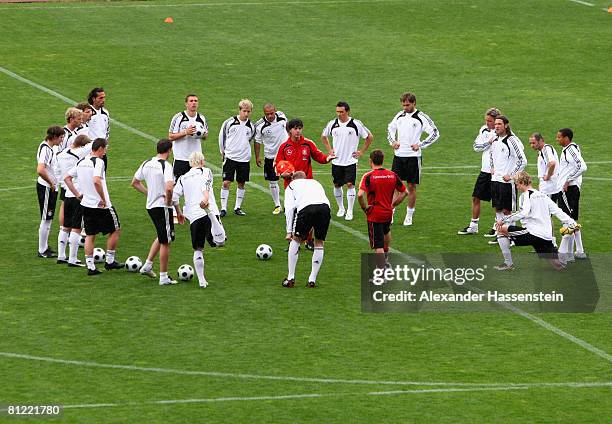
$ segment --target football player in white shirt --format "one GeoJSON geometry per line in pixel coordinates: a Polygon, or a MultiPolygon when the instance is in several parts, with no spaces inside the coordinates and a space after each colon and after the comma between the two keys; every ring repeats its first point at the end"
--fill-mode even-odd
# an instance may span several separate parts
{"type": "Polygon", "coordinates": [[[189,220],[192,244],[194,252],[193,257],[194,266],[201,288],[205,288],[208,284],[204,272],[204,259],[202,251],[211,234],[219,247],[225,243],[225,231],[216,215],[218,211],[214,198],[213,189],[213,175],[210,169],[204,167],[205,163],[204,156],[199,152],[195,152],[190,155],[189,162],[192,169],[178,179],[174,188],[173,202],[178,212],[182,213],[179,204],[180,196],[185,196],[184,216],[189,220]]]}
{"type": "Polygon", "coordinates": [[[220,195],[221,199],[221,207],[220,216],[223,217],[226,215],[230,184],[234,181],[234,175],[237,183],[236,200],[234,210],[235,215],[244,216],[247,214],[241,209],[242,202],[245,194],[245,183],[249,180],[250,168],[251,150],[250,141],[255,137],[255,127],[249,118],[251,114],[253,106],[252,102],[247,99],[243,99],[238,104],[239,110],[239,114],[231,117],[224,121],[219,132],[219,145],[223,166],[222,172],[223,178],[223,184],[220,195]]]}
{"type": "MultiPolygon", "coordinates": [[[[473,143],[473,150],[477,152],[481,152],[481,170],[475,183],[472,195],[472,217],[469,225],[463,229],[458,231],[458,235],[464,235],[477,234],[479,229],[479,220],[481,209],[481,201],[491,201],[491,173],[490,154],[489,150],[496,137],[494,125],[495,118],[502,114],[497,108],[489,108],[485,114],[485,123],[480,129],[476,138],[473,143]]],[[[495,222],[492,229],[484,237],[495,237],[495,222]]]]}
{"type": "MultiPolygon", "coordinates": [[[[531,148],[538,152],[537,165],[537,170],[539,182],[538,191],[547,195],[556,203],[558,195],[557,185],[558,165],[558,155],[554,148],[550,145],[545,143],[544,137],[538,131],[530,135],[529,141],[531,148]]],[[[553,244],[557,247],[556,239],[553,231],[553,244]]]]}
{"type": "MultiPolygon", "coordinates": [[[[168,273],[168,262],[170,251],[170,244],[175,238],[172,207],[173,201],[174,176],[170,165],[167,160],[172,150],[172,142],[166,139],[160,139],[157,144],[157,155],[143,162],[134,175],[131,185],[137,190],[147,196],[146,209],[156,229],[157,236],[151,245],[146,262],[140,269],[140,274],[155,278],[156,276],[153,270],[153,262],[159,251],[160,261],[160,274],[159,285],[170,285],[177,284],[176,280],[169,278],[168,273]],[[142,185],[143,180],[147,185],[142,185]]],[[[177,209],[178,222],[184,222],[184,218],[177,209]]]]}
{"type": "MultiPolygon", "coordinates": [[[[84,266],[77,258],[79,243],[81,236],[83,213],[81,205],[75,194],[68,187],[63,179],[75,165],[91,151],[91,140],[85,134],[76,136],[68,148],[61,152],[57,157],[57,161],[61,177],[59,181],[65,196],[63,200],[62,207],[64,215],[58,236],[58,256],[57,263],[68,263],[69,266],[76,267],[80,267],[84,266]],[[69,257],[66,259],[66,247],[69,243],[69,257]]],[[[78,181],[74,186],[78,188],[78,181]]]]}
{"type": "Polygon", "coordinates": [[[412,220],[415,208],[417,195],[417,186],[420,182],[422,148],[423,150],[438,140],[440,134],[433,121],[429,116],[416,108],[416,97],[413,93],[405,92],[400,99],[403,108],[388,125],[388,141],[394,150],[395,154],[391,170],[399,175],[402,180],[407,181],[408,195],[407,213],[403,225],[408,226],[412,225],[412,220]],[[421,136],[424,131],[428,136],[421,141],[421,136]]]}
{"type": "Polygon", "coordinates": [[[76,108],[82,111],[82,122],[77,131],[78,136],[82,134],[89,136],[89,123],[91,119],[93,112],[93,108],[86,102],[83,102],[76,104],[76,108]]]}
{"type": "Polygon", "coordinates": [[[514,175],[517,189],[522,192],[521,197],[521,209],[516,213],[504,216],[496,225],[499,245],[504,258],[504,264],[494,267],[499,270],[510,270],[514,268],[510,248],[511,239],[517,246],[531,245],[540,256],[548,259],[555,268],[559,269],[563,266],[558,257],[556,248],[552,242],[553,236],[551,215],[555,215],[570,231],[574,231],[577,225],[575,221],[558,207],[547,195],[532,188],[531,184],[532,180],[528,173],[521,171],[514,175]],[[519,220],[523,222],[524,227],[512,225],[519,220]]]}
{"type": "Polygon", "coordinates": [[[349,221],[353,219],[353,211],[356,195],[355,185],[358,160],[368,148],[372,142],[373,136],[367,127],[359,120],[350,117],[350,107],[347,102],[339,101],[336,106],[336,112],[337,118],[329,121],[322,133],[322,140],[329,153],[335,154],[336,158],[332,160],[332,173],[334,188],[334,196],[338,205],[337,217],[343,217],[349,221]],[[343,201],[343,187],[346,183],[347,187],[347,207],[345,211],[343,201]],[[366,139],[362,149],[357,149],[361,138],[366,139]],[[333,148],[328,139],[332,136],[333,148]]]}
{"type": "Polygon", "coordinates": [[[51,225],[54,216],[57,198],[57,181],[54,174],[55,156],[53,148],[62,142],[64,135],[64,130],[58,126],[52,126],[47,129],[46,138],[39,144],[37,152],[37,167],[36,169],[38,176],[36,187],[41,219],[39,227],[38,240],[39,238],[38,256],[42,258],[52,258],[56,257],[56,253],[48,246],[48,239],[51,225]]]}
{"type": "Polygon", "coordinates": [[[186,173],[190,170],[189,161],[189,156],[194,152],[202,152],[202,147],[201,142],[207,138],[208,134],[208,125],[205,116],[198,112],[199,106],[199,97],[195,94],[191,93],[186,95],[185,100],[185,110],[174,115],[171,121],[168,135],[168,139],[173,142],[173,155],[174,159],[173,168],[175,179],[186,173]]]}
{"type": "Polygon", "coordinates": [[[79,161],[69,172],[64,180],[71,191],[80,199],[83,210],[83,218],[86,234],[85,247],[86,263],[88,270],[88,276],[97,275],[101,273],[95,266],[93,254],[95,239],[98,233],[108,234],[105,269],[109,270],[116,269],[121,269],[126,265],[115,260],[116,248],[121,230],[118,216],[110,200],[106,183],[106,173],[103,159],[107,149],[107,140],[99,138],[93,142],[91,155],[79,161]],[[78,190],[73,183],[73,177],[78,179],[78,190]]]}
{"type": "Polygon", "coordinates": [[[313,179],[307,179],[304,171],[295,171],[293,175],[293,180],[287,187],[285,191],[285,210],[288,215],[287,222],[293,222],[292,236],[288,252],[288,276],[282,283],[282,287],[291,288],[295,286],[295,272],[298,260],[299,247],[306,239],[310,231],[314,229],[314,247],[311,271],[308,280],[307,287],[316,288],[316,279],[323,261],[324,253],[324,244],[331,219],[330,204],[320,183],[313,179]]]}
{"type": "Polygon", "coordinates": [[[286,126],[287,120],[285,114],[277,110],[275,105],[271,103],[266,103],[263,108],[264,116],[255,123],[255,141],[254,148],[256,163],[259,168],[262,164],[260,156],[261,145],[263,144],[264,148],[264,178],[268,182],[271,195],[275,206],[271,214],[277,215],[281,213],[280,192],[278,183],[279,178],[274,169],[274,162],[279,148],[282,143],[287,140],[287,136],[286,126]]]}
{"type": "MultiPolygon", "coordinates": [[[[578,220],[579,214],[579,209],[580,193],[582,181],[582,175],[587,169],[586,163],[582,157],[579,146],[573,142],[573,131],[569,128],[562,128],[557,133],[556,138],[558,142],[563,148],[559,160],[559,173],[557,183],[558,196],[557,199],[559,205],[563,211],[570,215],[573,219],[578,220]]],[[[576,231],[572,234],[568,234],[563,236],[560,246],[560,253],[567,256],[571,261],[573,258],[580,259],[586,259],[581,235],[582,231],[576,231]],[[574,242],[575,244],[575,254],[574,251],[574,242]]]]}
{"type": "MultiPolygon", "coordinates": [[[[518,203],[516,188],[514,184],[513,177],[517,172],[524,170],[527,163],[523,145],[521,141],[512,131],[510,127],[508,117],[501,115],[495,119],[495,131],[497,136],[490,148],[491,168],[492,177],[491,190],[492,206],[496,212],[496,221],[500,221],[505,215],[509,215],[512,211],[516,210],[518,203]]],[[[489,241],[489,244],[497,244],[497,239],[489,241]]]]}
{"type": "MultiPolygon", "coordinates": [[[[88,101],[92,109],[92,115],[89,122],[89,131],[88,135],[90,139],[95,141],[98,138],[104,138],[108,143],[110,131],[110,116],[108,110],[104,108],[105,104],[106,94],[102,87],[93,88],[88,95],[88,101]]],[[[107,167],[107,155],[105,154],[102,159],[103,159],[105,167],[107,167]]]]}

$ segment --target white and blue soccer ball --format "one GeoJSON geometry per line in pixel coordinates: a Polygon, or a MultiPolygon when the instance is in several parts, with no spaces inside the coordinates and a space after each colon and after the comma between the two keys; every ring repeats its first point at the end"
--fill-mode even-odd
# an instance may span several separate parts
{"type": "Polygon", "coordinates": [[[204,135],[205,131],[205,127],[199,122],[196,122],[195,125],[196,131],[194,134],[194,136],[200,138],[204,135]]]}
{"type": "Polygon", "coordinates": [[[79,247],[84,247],[86,238],[86,235],[83,233],[82,232],[79,241],[79,247]]]}
{"type": "Polygon", "coordinates": [[[93,258],[95,263],[101,263],[105,262],[106,257],[105,256],[105,251],[101,248],[95,247],[93,253],[93,258]]]}
{"type": "Polygon", "coordinates": [[[136,256],[131,256],[126,260],[125,265],[126,269],[130,272],[135,272],[139,271],[142,266],[142,262],[140,258],[136,256]]]}
{"type": "Polygon", "coordinates": [[[256,252],[256,257],[260,260],[268,260],[272,257],[273,253],[271,246],[270,246],[266,244],[262,244],[257,247],[256,252]]]}
{"type": "Polygon", "coordinates": [[[187,264],[184,264],[179,267],[177,272],[179,280],[184,281],[188,281],[192,279],[194,275],[194,272],[193,267],[187,264]]]}

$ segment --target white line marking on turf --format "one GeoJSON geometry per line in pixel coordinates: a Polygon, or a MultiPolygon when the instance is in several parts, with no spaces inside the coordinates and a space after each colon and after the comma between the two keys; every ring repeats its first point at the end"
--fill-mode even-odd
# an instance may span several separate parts
{"type": "Polygon", "coordinates": [[[104,8],[161,8],[165,7],[169,8],[182,7],[216,7],[239,6],[282,6],[301,5],[305,6],[310,5],[333,5],[337,4],[376,3],[397,3],[403,0],[352,0],[314,1],[296,1],[274,2],[242,2],[230,3],[226,2],[206,3],[161,4],[140,3],[112,5],[110,4],[79,6],[47,6],[13,7],[2,7],[0,10],[43,10],[66,9],[92,9],[92,10],[104,8]]]}
{"type": "Polygon", "coordinates": [[[185,370],[115,364],[107,364],[88,361],[70,360],[55,358],[21,354],[9,352],[0,352],[0,356],[8,358],[45,362],[87,367],[170,374],[242,379],[255,380],[266,380],[334,384],[365,385],[417,386],[454,387],[480,388],[513,387],[612,387],[612,382],[562,382],[544,383],[540,382],[532,383],[477,383],[455,382],[439,382],[371,380],[357,379],[317,378],[310,377],[278,376],[208,371],[192,370],[185,370]]]}
{"type": "MultiPolygon", "coordinates": [[[[574,336],[556,327],[541,319],[531,315],[520,309],[512,306],[514,312],[551,331],[560,336],[565,338],[594,353],[610,361],[610,355],[605,352],[574,336]]],[[[34,82],[10,71],[0,65],[0,71],[16,79],[66,102],[70,104],[76,104],[75,101],[55,91],[34,82]]],[[[146,139],[156,142],[156,138],[128,125],[111,118],[111,122],[125,129],[146,139]]],[[[330,223],[346,231],[350,229],[349,233],[365,241],[369,241],[369,238],[363,234],[332,219],[330,223]]],[[[248,185],[257,189],[265,193],[269,193],[267,189],[260,185],[249,182],[248,185]]],[[[214,170],[220,171],[219,167],[209,164],[209,167],[214,170]]],[[[394,253],[404,254],[394,249],[390,250],[394,253]]],[[[420,262],[415,258],[410,258],[415,261],[420,262]]]]}
{"type": "Polygon", "coordinates": [[[587,6],[593,7],[594,5],[594,4],[579,0],[569,0],[569,1],[580,4],[587,6]]]}

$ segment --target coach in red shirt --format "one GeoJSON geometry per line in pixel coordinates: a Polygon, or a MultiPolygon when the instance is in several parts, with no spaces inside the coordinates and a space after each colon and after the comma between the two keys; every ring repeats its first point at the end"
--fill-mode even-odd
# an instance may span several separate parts
{"type": "MultiPolygon", "coordinates": [[[[316,147],[315,143],[302,135],[303,123],[300,119],[294,118],[287,123],[286,129],[289,134],[289,138],[284,142],[280,146],[275,159],[275,163],[282,161],[289,161],[294,167],[296,171],[303,171],[306,175],[307,179],[313,179],[311,158],[317,162],[325,164],[335,158],[334,154],[326,155],[316,147]]],[[[290,179],[284,178],[284,187],[286,188],[291,181],[290,179]]]]}
{"type": "MultiPolygon", "coordinates": [[[[386,259],[388,252],[391,238],[390,229],[393,212],[393,208],[399,205],[407,195],[406,187],[396,173],[382,167],[384,156],[383,152],[378,149],[371,152],[370,157],[370,163],[371,171],[363,175],[358,192],[358,201],[367,217],[370,246],[380,255],[380,259],[386,259]]],[[[384,264],[383,260],[379,262],[384,264]]]]}

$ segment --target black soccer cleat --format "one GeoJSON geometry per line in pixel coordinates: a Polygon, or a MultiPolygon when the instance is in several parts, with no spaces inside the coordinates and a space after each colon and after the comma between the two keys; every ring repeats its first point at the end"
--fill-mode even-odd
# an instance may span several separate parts
{"type": "Polygon", "coordinates": [[[96,269],[88,269],[87,275],[89,276],[98,275],[102,273],[100,270],[96,269]]]}
{"type": "Polygon", "coordinates": [[[234,210],[235,215],[242,216],[246,216],[246,213],[240,208],[238,208],[234,210]]]}
{"type": "Polygon", "coordinates": [[[286,288],[293,288],[295,285],[295,280],[293,279],[289,279],[285,278],[282,283],[282,286],[286,288]]]}
{"type": "Polygon", "coordinates": [[[219,214],[220,217],[225,217],[227,213],[226,210],[222,209],[219,214]]]}
{"type": "Polygon", "coordinates": [[[496,231],[494,229],[490,229],[488,232],[484,233],[484,237],[492,238],[497,236],[496,231]]]}
{"type": "Polygon", "coordinates": [[[112,263],[105,263],[104,267],[105,267],[106,270],[121,269],[125,267],[125,265],[126,264],[115,261],[112,263]]]}
{"type": "Polygon", "coordinates": [[[68,263],[68,267],[73,267],[82,268],[86,267],[86,265],[82,263],[79,261],[80,262],[72,263],[68,263]]]}
{"type": "Polygon", "coordinates": [[[43,258],[55,258],[57,257],[56,252],[55,252],[49,248],[48,248],[42,253],[38,252],[38,257],[43,258]]]}
{"type": "Polygon", "coordinates": [[[56,263],[59,264],[66,264],[69,262],[65,259],[57,259],[56,263]]]}
{"type": "Polygon", "coordinates": [[[317,287],[315,282],[313,281],[309,281],[306,286],[308,288],[315,288],[317,287]]]}

